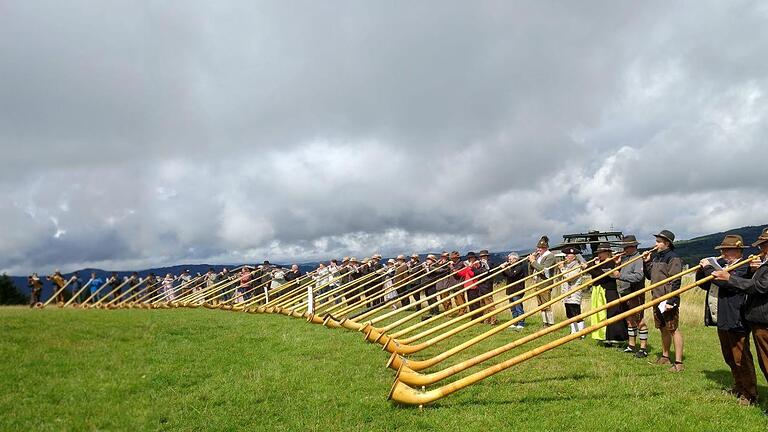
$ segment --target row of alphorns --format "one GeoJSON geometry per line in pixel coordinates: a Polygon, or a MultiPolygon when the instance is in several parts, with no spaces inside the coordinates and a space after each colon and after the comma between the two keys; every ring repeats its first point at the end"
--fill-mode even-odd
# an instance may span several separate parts
{"type": "MultiPolygon", "coordinates": [[[[460,341],[469,329],[487,322],[505,310],[495,306],[520,304],[552,290],[554,284],[577,280],[603,264],[595,258],[586,262],[577,273],[557,274],[557,264],[534,272],[512,283],[494,286],[492,290],[460,305],[447,307],[436,315],[429,314],[430,308],[391,308],[403,300],[402,296],[388,299],[387,294],[407,288],[405,295],[425,303],[465,294],[509,268],[527,263],[525,259],[505,263],[476,275],[466,271],[466,264],[456,260],[443,261],[432,258],[426,261],[395,283],[390,272],[383,268],[350,280],[343,274],[319,277],[318,270],[308,273],[288,284],[270,288],[268,280],[242,291],[239,278],[222,280],[171,300],[166,292],[153,285],[137,291],[138,285],[104,304],[106,308],[142,307],[147,308],[202,307],[251,313],[269,313],[286,315],[330,328],[341,328],[361,332],[366,341],[380,345],[391,354],[386,365],[397,372],[388,398],[400,404],[421,406],[435,401],[581,337],[631,316],[712,280],[712,276],[701,279],[578,331],[534,347],[524,352],[460,377],[460,373],[483,365],[511,350],[533,343],[541,338],[629,300],[696,271],[700,266],[694,266],[599,307],[511,341],[507,338],[497,347],[441,369],[431,370],[449,359],[561,301],[576,290],[584,290],[610,274],[601,274],[541,304],[535,309],[460,341]],[[452,346],[428,358],[414,359],[409,356],[449,340],[454,342],[452,346]],[[466,307],[472,307],[472,314],[457,314],[466,307]],[[512,296],[505,293],[509,288],[517,288],[512,296]],[[436,290],[441,282],[444,288],[436,290]]],[[[613,270],[618,270],[652,254],[652,250],[621,261],[613,270]]],[[[756,256],[750,256],[726,268],[731,270],[747,264],[756,256]]],[[[200,283],[194,277],[188,284],[200,283]]]]}

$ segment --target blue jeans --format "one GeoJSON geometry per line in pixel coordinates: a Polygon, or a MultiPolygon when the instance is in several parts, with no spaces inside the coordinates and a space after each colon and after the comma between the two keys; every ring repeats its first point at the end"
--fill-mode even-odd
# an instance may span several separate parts
{"type": "MultiPolygon", "coordinates": [[[[513,319],[518,317],[524,314],[523,302],[517,304],[512,306],[510,309],[513,319]]],[[[510,303],[517,301],[523,298],[523,295],[515,295],[510,299],[510,303]]],[[[522,320],[518,322],[517,321],[516,325],[525,326],[524,320],[522,320]]]]}

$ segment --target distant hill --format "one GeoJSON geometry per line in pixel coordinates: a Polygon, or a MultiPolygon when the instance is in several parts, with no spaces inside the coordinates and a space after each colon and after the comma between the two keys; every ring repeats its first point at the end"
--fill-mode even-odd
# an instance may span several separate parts
{"type": "MultiPolygon", "coordinates": [[[[746,245],[751,245],[768,224],[757,226],[748,226],[734,229],[723,232],[716,233],[681,241],[675,243],[676,250],[686,263],[690,265],[696,265],[702,258],[716,256],[717,252],[714,248],[721,243],[724,236],[733,234],[742,236],[746,245]]],[[[751,248],[752,252],[757,249],[751,248]]]]}
{"type": "MultiPolygon", "coordinates": [[[[686,264],[693,265],[703,258],[712,256],[717,253],[714,249],[726,234],[737,234],[742,236],[746,244],[751,244],[767,225],[741,227],[723,232],[716,233],[681,241],[675,243],[677,251],[683,259],[686,264]]],[[[191,265],[180,265],[142,270],[137,272],[142,277],[152,273],[156,275],[164,275],[168,273],[177,275],[189,268],[192,275],[206,273],[210,267],[219,272],[225,267],[230,269],[238,267],[243,264],[221,265],[193,264],[191,265]]],[[[26,281],[26,276],[9,276],[20,292],[26,295],[30,294],[26,281]]],[[[80,275],[85,281],[89,278],[92,271],[96,271],[97,275],[103,277],[107,276],[111,271],[90,268],[79,270],[80,275]]],[[[510,251],[491,252],[491,262],[498,263],[504,261],[510,251]]],[[[42,298],[47,299],[52,295],[53,291],[51,282],[45,280],[42,298]]],[[[317,267],[317,261],[298,264],[302,272],[311,271],[317,267]]],[[[117,271],[119,277],[128,276],[133,273],[130,271],[117,271]]],[[[427,254],[420,255],[422,262],[427,254]]],[[[65,278],[69,277],[74,273],[66,273],[65,278]]],[[[283,267],[287,265],[274,264],[283,267]]]]}

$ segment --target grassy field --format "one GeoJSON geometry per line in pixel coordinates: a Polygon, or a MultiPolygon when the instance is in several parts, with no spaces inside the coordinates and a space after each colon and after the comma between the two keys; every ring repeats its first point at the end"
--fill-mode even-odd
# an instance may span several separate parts
{"type": "MultiPolygon", "coordinates": [[[[281,315],[254,315],[203,309],[141,310],[77,310],[0,308],[0,357],[0,429],[9,431],[112,430],[517,430],[713,430],[766,431],[768,424],[763,407],[740,407],[722,390],[730,386],[730,374],[721,358],[714,330],[701,326],[700,291],[684,298],[683,329],[686,339],[686,371],[679,375],[588,340],[573,342],[495,376],[425,408],[399,407],[385,400],[395,372],[384,367],[388,356],[379,347],[363,342],[361,334],[342,329],[329,329],[281,315]]],[[[451,364],[520,336],[508,331],[440,366],[451,364]]],[[[433,355],[487,328],[483,326],[420,353],[415,359],[433,355]]],[[[757,377],[763,402],[768,398],[765,379],[757,377]]],[[[658,353],[658,333],[652,332],[651,350],[658,353]]]]}

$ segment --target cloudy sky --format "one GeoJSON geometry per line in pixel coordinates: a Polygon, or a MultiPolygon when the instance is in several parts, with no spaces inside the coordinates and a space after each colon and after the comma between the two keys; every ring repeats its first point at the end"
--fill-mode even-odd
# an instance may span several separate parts
{"type": "Polygon", "coordinates": [[[504,250],[531,247],[542,233],[558,240],[564,232],[616,228],[650,243],[654,232],[666,227],[682,238],[768,221],[766,166],[768,162],[768,6],[763,2],[622,2],[268,1],[72,1],[4,0],[0,2],[0,194],[0,270],[14,274],[91,266],[124,270],[176,263],[310,260],[335,256],[477,248],[504,250]]]}

